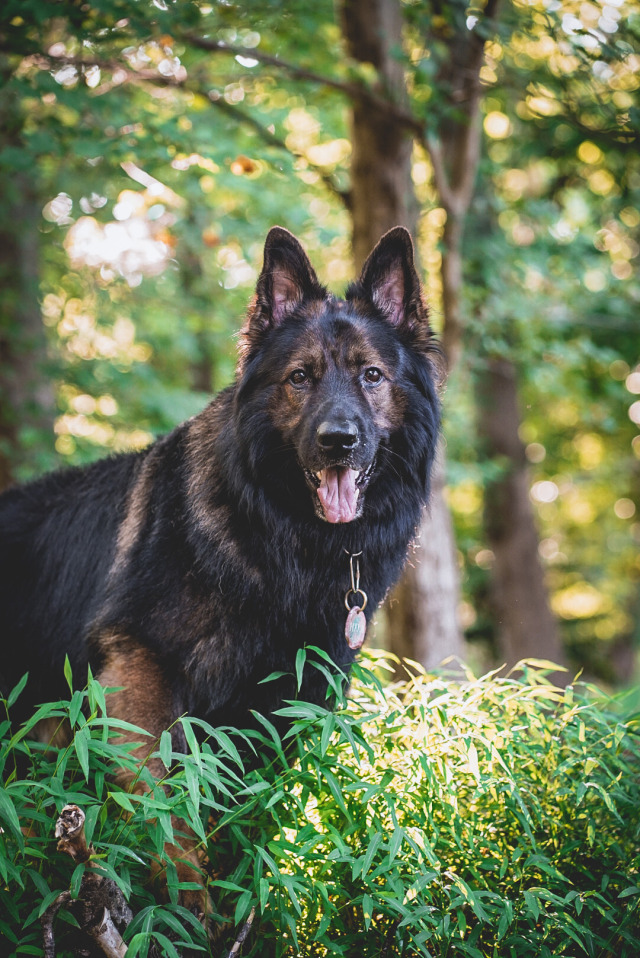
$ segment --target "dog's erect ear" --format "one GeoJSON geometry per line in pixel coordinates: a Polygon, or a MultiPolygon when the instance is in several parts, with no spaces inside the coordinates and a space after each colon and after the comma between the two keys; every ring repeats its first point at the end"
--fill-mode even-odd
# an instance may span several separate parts
{"type": "Polygon", "coordinates": [[[298,240],[288,231],[282,227],[275,226],[268,233],[265,244],[263,268],[257,283],[255,302],[248,321],[255,331],[277,326],[303,299],[324,298],[325,290],[320,284],[307,256],[298,240]]]}
{"type": "Polygon", "coordinates": [[[414,265],[413,245],[409,231],[399,225],[384,234],[365,262],[359,279],[350,292],[351,296],[364,296],[372,302],[394,326],[407,328],[414,331],[423,326],[428,329],[427,312],[422,296],[420,281],[414,265]]]}

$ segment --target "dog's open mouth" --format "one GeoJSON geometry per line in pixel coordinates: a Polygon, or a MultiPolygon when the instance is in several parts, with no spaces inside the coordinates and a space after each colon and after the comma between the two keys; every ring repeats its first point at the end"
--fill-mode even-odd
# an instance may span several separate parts
{"type": "Polygon", "coordinates": [[[315,472],[305,469],[305,474],[311,485],[315,487],[323,516],[329,523],[343,523],[352,521],[359,516],[359,500],[360,494],[366,487],[372,474],[374,462],[361,471],[342,465],[330,466],[315,472]]]}

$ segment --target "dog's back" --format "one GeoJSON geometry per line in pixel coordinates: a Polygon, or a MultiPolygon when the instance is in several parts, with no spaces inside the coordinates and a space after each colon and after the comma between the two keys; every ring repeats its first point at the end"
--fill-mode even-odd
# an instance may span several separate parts
{"type": "Polygon", "coordinates": [[[0,498],[0,628],[2,635],[2,656],[0,660],[0,687],[5,694],[27,669],[30,673],[29,699],[36,702],[63,694],[65,689],[61,666],[66,654],[86,672],[86,630],[102,599],[119,527],[124,510],[128,485],[137,466],[139,454],[115,456],[83,469],[64,469],[4,493],[0,498]]]}

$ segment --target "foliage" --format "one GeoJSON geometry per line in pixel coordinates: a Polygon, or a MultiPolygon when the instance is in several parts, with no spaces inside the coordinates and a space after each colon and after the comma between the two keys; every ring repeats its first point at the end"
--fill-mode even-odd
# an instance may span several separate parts
{"type": "MultiPolygon", "coordinates": [[[[0,13],[0,103],[18,131],[10,142],[0,141],[0,178],[15,184],[16,173],[27,168],[41,226],[41,296],[50,357],[47,375],[57,382],[56,461],[38,462],[38,467],[86,462],[107,451],[138,447],[203,407],[209,392],[227,384],[234,370],[234,340],[254,284],[264,236],[277,221],[297,232],[344,279],[348,272],[340,261],[346,242],[334,243],[343,211],[328,204],[320,176],[330,176],[332,162],[324,161],[318,173],[306,152],[325,141],[317,109],[306,103],[303,93],[308,84],[289,81],[286,92],[248,60],[223,49],[204,51],[188,40],[189,35],[281,55],[294,48],[299,57],[312,46],[328,69],[332,62],[328,45],[331,26],[327,5],[293,10],[269,3],[209,5],[201,3],[148,4],[132,9],[116,0],[98,4],[58,3],[53,18],[49,4],[34,0],[28,4],[8,2],[0,13]]],[[[23,479],[34,473],[33,455],[26,456],[30,433],[22,428],[16,478],[23,479]]],[[[342,102],[323,103],[323,122],[342,133],[342,102]]],[[[13,192],[8,190],[0,212],[11,221],[13,192]]],[[[3,324],[11,314],[6,290],[2,302],[3,324]]]]}
{"type": "MultiPolygon", "coordinates": [[[[12,473],[19,481],[56,464],[81,464],[111,451],[139,447],[198,410],[234,373],[234,338],[260,266],[261,242],[269,226],[279,222],[301,236],[322,278],[339,290],[350,277],[348,202],[350,149],[346,118],[354,83],[376,86],[374,72],[350,63],[342,48],[333,3],[273,2],[85,3],[39,0],[8,0],[0,11],[0,108],[6,130],[0,137],[0,214],[23,236],[31,221],[12,207],[25,173],[35,198],[40,241],[40,296],[48,346],[46,378],[55,385],[55,454],[46,454],[51,436],[18,410],[19,442],[12,473]]],[[[611,3],[514,0],[501,6],[481,67],[484,154],[465,243],[464,356],[444,398],[451,503],[462,567],[466,635],[491,651],[495,629],[488,601],[492,560],[481,521],[484,490],[502,464],[487,460],[470,425],[478,413],[472,383],[488,356],[515,362],[522,386],[523,440],[552,599],[572,661],[608,683],[630,678],[632,647],[638,644],[640,462],[637,308],[640,294],[636,264],[640,245],[638,130],[638,0],[611,3]]],[[[427,135],[450,107],[439,70],[451,30],[488,31],[483,4],[403,2],[408,107],[427,135]]],[[[435,326],[440,315],[440,242],[445,224],[428,158],[419,146],[414,156],[414,181],[422,211],[419,244],[435,326]]],[[[10,276],[4,278],[1,342],[13,340],[10,276]]],[[[14,373],[2,347],[0,385],[14,373]]],[[[0,457],[7,442],[0,422],[0,457]]]]}
{"type": "MultiPolygon", "coordinates": [[[[91,677],[84,692],[73,692],[69,701],[43,705],[20,729],[11,725],[11,710],[20,688],[9,695],[2,731],[0,810],[0,931],[15,955],[40,954],[38,917],[65,887],[77,894],[82,870],[53,852],[53,823],[65,803],[83,806],[97,866],[117,882],[137,914],[128,931],[129,955],[143,954],[154,939],[171,956],[186,943],[208,950],[194,917],[178,905],[176,875],[167,874],[171,903],[157,906],[147,886],[148,863],[172,837],[171,814],[182,816],[206,843],[211,863],[210,889],[230,946],[253,905],[259,913],[244,953],[263,956],[307,955],[540,956],[634,957],[640,948],[638,716],[618,717],[622,704],[570,686],[564,693],[547,683],[544,663],[526,663],[522,680],[491,674],[479,680],[447,681],[412,667],[408,682],[382,688],[381,680],[388,658],[372,656],[357,669],[349,698],[334,712],[295,700],[282,709],[278,720],[294,724],[283,737],[263,718],[243,734],[182,718],[190,754],[173,756],[168,732],[156,744],[165,764],[175,763],[161,788],[148,779],[149,791],[139,796],[118,790],[108,775],[114,766],[132,762],[116,738],[124,724],[105,719],[103,691],[91,677]],[[68,748],[45,748],[26,737],[36,720],[69,721],[74,735],[68,748]]],[[[323,669],[339,695],[340,687],[319,650],[304,649],[297,658],[298,680],[306,667],[323,669]]],[[[63,912],[55,924],[60,956],[69,954],[73,939],[72,918],[63,912]]]]}
{"type": "Polygon", "coordinates": [[[522,451],[530,463],[532,501],[540,533],[540,557],[546,568],[552,607],[562,625],[564,645],[572,661],[608,682],[631,678],[630,649],[638,644],[638,462],[640,443],[633,405],[640,384],[632,376],[639,358],[636,315],[640,289],[634,262],[638,257],[640,166],[635,145],[638,135],[637,4],[606,8],[596,3],[530,4],[517,2],[507,7],[487,47],[482,71],[484,143],[481,177],[465,241],[466,280],[463,292],[468,335],[462,367],[450,387],[446,413],[452,471],[450,496],[471,604],[464,608],[469,638],[491,640],[492,628],[487,602],[493,557],[483,540],[481,508],[484,491],[505,463],[488,460],[469,438],[468,419],[481,414],[473,388],[488,359],[504,359],[516,366],[520,383],[522,451]]]}

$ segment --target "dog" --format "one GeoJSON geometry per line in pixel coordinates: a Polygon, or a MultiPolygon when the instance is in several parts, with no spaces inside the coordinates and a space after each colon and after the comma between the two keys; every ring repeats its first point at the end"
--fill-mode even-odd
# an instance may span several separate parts
{"type": "MultiPolygon", "coordinates": [[[[88,666],[103,685],[115,689],[106,696],[109,714],[157,735],[171,726],[174,751],[187,751],[177,717],[187,712],[215,725],[246,727],[253,709],[269,716],[296,693],[295,660],[301,646],[318,646],[347,674],[370,618],[400,574],[427,500],[439,425],[438,379],[439,355],[416,272],[410,234],[399,226],[384,235],[341,300],[326,292],[298,240],[284,228],[274,226],[266,237],[263,266],[240,338],[237,377],[203,411],[142,451],[116,455],[86,467],[60,470],[0,496],[0,687],[5,695],[27,670],[30,680],[16,706],[26,716],[34,703],[66,696],[63,663],[68,654],[75,681],[84,683],[88,666]],[[260,682],[273,672],[283,673],[276,681],[260,682]]],[[[326,703],[328,685],[319,670],[305,669],[298,697],[311,702],[326,703]]],[[[195,866],[194,844],[182,843],[184,867],[195,866]]],[[[184,892],[184,904],[202,908],[202,895],[184,892]]],[[[151,760],[151,772],[161,778],[164,770],[158,758],[151,760]]],[[[146,758],[149,746],[131,738],[146,758]]]]}

